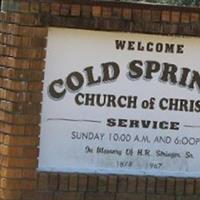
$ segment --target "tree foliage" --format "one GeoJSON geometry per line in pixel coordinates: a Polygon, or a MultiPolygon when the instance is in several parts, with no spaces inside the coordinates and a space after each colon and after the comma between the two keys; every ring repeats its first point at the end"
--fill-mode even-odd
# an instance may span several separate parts
{"type": "Polygon", "coordinates": [[[176,5],[181,6],[181,5],[186,6],[194,6],[196,4],[196,0],[144,0],[147,2],[159,3],[164,4],[176,5]]]}
{"type": "Polygon", "coordinates": [[[197,5],[198,0],[122,0],[120,1],[135,2],[143,2],[143,3],[147,2],[151,3],[164,4],[170,5],[185,6],[193,6],[197,5]]]}

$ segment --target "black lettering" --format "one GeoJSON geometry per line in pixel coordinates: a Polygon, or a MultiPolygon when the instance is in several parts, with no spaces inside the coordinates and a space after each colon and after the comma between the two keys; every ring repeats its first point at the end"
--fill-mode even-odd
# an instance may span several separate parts
{"type": "Polygon", "coordinates": [[[118,103],[119,107],[124,108],[122,107],[126,107],[126,103],[127,97],[125,96],[120,96],[118,99],[118,103]],[[124,103],[121,101],[126,101],[124,103]]]}
{"type": "Polygon", "coordinates": [[[183,54],[181,53],[185,52],[183,51],[184,45],[182,45],[178,44],[177,47],[177,53],[183,54]]]}
{"type": "Polygon", "coordinates": [[[150,126],[151,122],[152,121],[146,120],[141,120],[142,127],[144,128],[148,128],[150,126]]]}
{"type": "Polygon", "coordinates": [[[89,67],[88,67],[83,70],[87,73],[87,77],[88,81],[87,86],[95,85],[101,82],[101,78],[99,75],[98,77],[95,81],[94,79],[93,70],[94,67],[93,66],[89,67]]]}
{"type": "Polygon", "coordinates": [[[127,127],[127,121],[129,120],[123,119],[119,119],[118,122],[118,127],[127,127]]]}
{"type": "Polygon", "coordinates": [[[179,110],[178,106],[179,104],[179,100],[178,99],[174,99],[170,98],[169,108],[167,109],[172,110],[177,110],[175,111],[179,110]]]}
{"type": "Polygon", "coordinates": [[[97,94],[96,101],[97,105],[101,107],[105,105],[106,101],[106,96],[104,93],[103,98],[101,94],[97,94]],[[103,101],[102,102],[102,100],[103,100],[103,101]]]}
{"type": "Polygon", "coordinates": [[[102,64],[103,78],[103,82],[112,81],[116,80],[120,73],[120,70],[118,64],[114,62],[107,62],[109,63],[104,63],[102,64]]]}
{"type": "Polygon", "coordinates": [[[174,53],[174,44],[170,44],[166,43],[165,46],[165,53],[174,53]]]}
{"type": "Polygon", "coordinates": [[[152,79],[153,78],[152,75],[153,73],[157,73],[160,69],[160,64],[158,62],[154,61],[146,61],[146,75],[144,77],[147,79],[152,79]]]}
{"type": "Polygon", "coordinates": [[[175,130],[179,130],[179,127],[178,127],[180,123],[178,122],[171,122],[170,125],[170,129],[175,130]]]}
{"type": "Polygon", "coordinates": [[[187,113],[188,109],[188,101],[185,99],[180,99],[180,106],[179,111],[186,111],[187,113]]]}
{"type": "Polygon", "coordinates": [[[164,121],[161,121],[159,124],[159,128],[162,129],[168,129],[168,122],[164,121]]]}
{"type": "Polygon", "coordinates": [[[87,105],[91,106],[94,106],[95,104],[95,94],[88,94],[88,93],[84,96],[86,96],[85,101],[85,105],[89,106],[87,105]]]}
{"type": "Polygon", "coordinates": [[[164,81],[165,82],[169,82],[169,81],[174,84],[177,83],[176,73],[177,71],[177,66],[173,64],[165,63],[163,63],[164,67],[162,74],[160,78],[160,80],[164,81]]]}
{"type": "Polygon", "coordinates": [[[180,85],[185,87],[186,85],[187,78],[189,73],[191,70],[187,68],[182,68],[182,72],[180,82],[179,80],[179,85],[180,85]]]}
{"type": "Polygon", "coordinates": [[[144,51],[144,45],[143,47],[142,42],[138,42],[138,50],[140,51],[144,51]]]}
{"type": "Polygon", "coordinates": [[[84,94],[80,93],[75,96],[75,101],[77,105],[83,105],[84,103],[83,98],[84,100],[84,94]],[[82,102],[81,100],[82,98],[82,102]]]}
{"type": "Polygon", "coordinates": [[[126,42],[126,41],[119,40],[115,40],[116,48],[117,49],[119,49],[123,50],[125,46],[126,42]]]}
{"type": "Polygon", "coordinates": [[[134,46],[135,42],[133,41],[129,41],[128,44],[128,50],[134,50],[134,46]]]}
{"type": "Polygon", "coordinates": [[[162,52],[163,48],[163,44],[161,43],[157,43],[156,46],[156,51],[158,52],[162,52]]]}
{"type": "Polygon", "coordinates": [[[106,125],[110,127],[116,126],[116,120],[112,118],[108,118],[110,119],[107,119],[107,124],[106,125]]]}
{"type": "Polygon", "coordinates": [[[49,95],[54,98],[57,99],[63,98],[66,92],[66,89],[64,89],[64,81],[61,79],[60,79],[53,81],[49,86],[48,91],[49,95]],[[57,92],[55,87],[62,88],[63,88],[63,90],[59,92],[58,90],[57,92]]]}
{"type": "Polygon", "coordinates": [[[200,89],[200,75],[197,71],[193,71],[193,76],[191,81],[189,85],[187,86],[191,89],[193,89],[195,84],[196,83],[198,87],[199,91],[200,89]]]}
{"type": "Polygon", "coordinates": [[[143,72],[142,68],[140,67],[143,65],[142,61],[138,60],[132,60],[134,61],[130,62],[129,67],[129,71],[128,76],[132,79],[136,79],[142,76],[143,72]]]}
{"type": "Polygon", "coordinates": [[[83,85],[84,81],[84,79],[81,73],[77,72],[71,72],[73,73],[69,74],[66,80],[67,87],[72,91],[76,91],[80,89],[83,85]]]}
{"type": "Polygon", "coordinates": [[[136,108],[137,106],[137,96],[128,96],[128,99],[127,108],[136,108]]]}
{"type": "Polygon", "coordinates": [[[116,107],[116,102],[115,104],[116,97],[113,95],[109,95],[107,96],[108,98],[107,107],[116,107]]]}
{"type": "Polygon", "coordinates": [[[139,120],[130,120],[130,124],[129,127],[132,128],[134,127],[139,128],[139,120]]]}
{"type": "Polygon", "coordinates": [[[196,101],[195,104],[195,110],[196,112],[200,112],[200,101],[196,101]]]}
{"type": "Polygon", "coordinates": [[[168,103],[168,99],[164,98],[162,98],[159,103],[159,107],[163,110],[165,110],[169,107],[167,107],[168,103]]]}
{"type": "Polygon", "coordinates": [[[147,45],[147,51],[148,51],[152,52],[153,50],[153,46],[152,48],[153,44],[152,42],[148,42],[147,45]]]}

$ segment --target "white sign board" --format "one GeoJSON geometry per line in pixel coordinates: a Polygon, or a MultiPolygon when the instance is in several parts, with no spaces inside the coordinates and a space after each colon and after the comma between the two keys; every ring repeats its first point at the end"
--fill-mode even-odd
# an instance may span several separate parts
{"type": "Polygon", "coordinates": [[[39,165],[39,170],[49,171],[90,173],[154,175],[192,177],[200,177],[200,161],[199,157],[200,147],[200,77],[199,73],[200,65],[199,57],[200,47],[200,39],[191,37],[173,37],[153,35],[122,33],[99,32],[82,30],[50,28],[49,30],[45,76],[44,84],[39,165]]]}

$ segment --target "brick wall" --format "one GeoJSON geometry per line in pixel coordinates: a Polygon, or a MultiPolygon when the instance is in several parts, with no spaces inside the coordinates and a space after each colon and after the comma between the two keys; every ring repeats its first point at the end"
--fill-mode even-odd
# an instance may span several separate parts
{"type": "Polygon", "coordinates": [[[42,96],[41,94],[42,86],[44,64],[46,42],[47,28],[40,27],[40,21],[38,17],[31,14],[21,13],[2,13],[0,15],[0,154],[1,158],[0,163],[1,168],[0,187],[0,199],[22,199],[24,191],[32,190],[36,188],[36,175],[39,137],[40,129],[39,125],[40,121],[40,104],[42,96]]]}
{"type": "Polygon", "coordinates": [[[135,32],[174,35],[185,35],[200,36],[200,27],[199,8],[180,8],[169,6],[157,6],[122,3],[116,3],[92,1],[62,0],[3,0],[3,10],[0,14],[0,132],[0,200],[101,200],[155,200],[159,199],[166,200],[190,200],[200,199],[200,179],[166,178],[156,177],[100,175],[53,173],[37,172],[38,145],[39,141],[40,127],[39,128],[42,94],[41,96],[45,54],[46,40],[49,26],[77,28],[110,31],[135,32]]]}

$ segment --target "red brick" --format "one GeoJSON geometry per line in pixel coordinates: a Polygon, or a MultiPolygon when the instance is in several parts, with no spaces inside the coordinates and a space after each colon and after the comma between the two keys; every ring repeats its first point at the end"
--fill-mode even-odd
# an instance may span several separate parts
{"type": "Polygon", "coordinates": [[[200,192],[200,179],[198,178],[196,179],[195,180],[195,194],[198,194],[199,196],[200,192]]]}
{"type": "MultiPolygon", "coordinates": [[[[156,178],[154,177],[148,177],[147,180],[147,193],[149,194],[150,193],[151,194],[156,192],[156,178]]],[[[159,187],[158,183],[157,186],[158,187],[159,187]]]]}
{"type": "Polygon", "coordinates": [[[187,180],[186,178],[185,189],[185,194],[188,195],[193,195],[194,194],[195,184],[194,179],[192,179],[188,178],[187,180]]]}
{"type": "Polygon", "coordinates": [[[60,13],[62,16],[66,16],[69,15],[70,11],[70,5],[68,4],[61,4],[60,13]]]}
{"type": "Polygon", "coordinates": [[[129,176],[128,179],[127,191],[130,192],[136,192],[137,186],[137,177],[133,176],[129,176]]]}
{"type": "Polygon", "coordinates": [[[97,176],[95,175],[89,175],[88,178],[88,191],[93,191],[93,192],[97,191],[97,184],[98,184],[97,180],[97,176]]]}
{"type": "Polygon", "coordinates": [[[38,176],[38,189],[41,190],[46,190],[48,187],[48,174],[46,173],[40,173],[38,176]]]}
{"type": "Polygon", "coordinates": [[[53,200],[68,200],[66,199],[73,200],[84,200],[84,194],[79,192],[56,192],[55,195],[55,199],[53,200]]]}
{"type": "Polygon", "coordinates": [[[60,13],[60,4],[58,3],[52,3],[51,6],[51,14],[54,15],[59,15],[60,13]]]}
{"type": "Polygon", "coordinates": [[[127,180],[128,182],[127,176],[119,176],[118,179],[118,190],[117,188],[118,192],[126,192],[127,190],[127,180]]]}
{"type": "MultiPolygon", "coordinates": [[[[0,98],[5,100],[7,101],[11,101],[17,103],[21,103],[26,102],[30,106],[36,103],[40,103],[42,99],[42,97],[41,93],[37,93],[21,92],[20,91],[16,92],[0,88],[0,98]]],[[[28,108],[28,105],[27,106],[28,108]]]]}
{"type": "Polygon", "coordinates": [[[145,195],[144,194],[140,194],[128,193],[118,193],[116,197],[116,200],[146,200],[145,195]]]}
{"type": "Polygon", "coordinates": [[[78,175],[76,174],[70,174],[69,177],[69,190],[72,191],[77,191],[78,189],[78,175]]]}
{"type": "Polygon", "coordinates": [[[7,35],[7,34],[0,33],[1,38],[0,43],[6,45],[16,46],[20,46],[22,48],[28,48],[28,47],[32,48],[36,48],[40,47],[42,48],[46,47],[47,42],[46,38],[34,38],[26,36],[7,35]]]}
{"type": "Polygon", "coordinates": [[[78,190],[82,192],[87,190],[87,187],[88,179],[87,175],[79,175],[78,188],[78,190]]]}
{"type": "Polygon", "coordinates": [[[117,190],[117,176],[111,176],[111,174],[108,178],[108,192],[116,192],[117,190]]]}
{"type": "MultiPolygon", "coordinates": [[[[115,200],[115,194],[113,193],[103,193],[105,192],[101,193],[97,192],[93,193],[90,192],[89,194],[89,192],[85,194],[85,200],[115,200]]],[[[122,200],[124,199],[119,199],[122,200]]]]}
{"type": "Polygon", "coordinates": [[[13,189],[17,190],[20,189],[24,190],[22,189],[27,190],[32,190],[36,188],[36,183],[35,181],[19,180],[14,180],[3,178],[1,178],[1,180],[0,184],[1,188],[6,189],[13,189]]]}
{"type": "Polygon", "coordinates": [[[160,22],[161,18],[161,11],[159,10],[153,10],[151,14],[152,14],[151,18],[152,16],[152,22],[160,22]]]}
{"type": "Polygon", "coordinates": [[[37,176],[37,173],[35,169],[23,169],[22,172],[22,177],[26,179],[31,179],[36,180],[37,176]]]}
{"type": "Polygon", "coordinates": [[[81,15],[84,17],[91,17],[92,11],[92,10],[91,6],[83,5],[81,8],[81,15]]]}
{"type": "Polygon", "coordinates": [[[10,47],[0,46],[1,55],[4,56],[9,56],[18,58],[37,59],[44,59],[46,55],[46,53],[44,49],[36,49],[38,50],[30,49],[21,49],[14,47],[10,47]]]}
{"type": "Polygon", "coordinates": [[[17,70],[13,68],[3,67],[0,68],[3,70],[0,70],[0,76],[1,78],[5,78],[13,80],[26,81],[26,82],[35,81],[40,81],[40,82],[42,81],[44,77],[44,73],[39,71],[32,70],[28,70],[18,69],[17,70]]]}
{"type": "Polygon", "coordinates": [[[22,200],[54,200],[54,196],[53,192],[49,191],[23,191],[23,193],[22,200]]]}
{"type": "Polygon", "coordinates": [[[166,190],[166,178],[159,178],[161,177],[157,178],[156,185],[156,193],[160,194],[164,194],[166,190]]]}
{"type": "Polygon", "coordinates": [[[33,125],[35,124],[36,125],[40,123],[40,116],[38,115],[25,115],[15,114],[15,115],[3,112],[4,111],[0,111],[0,121],[17,125],[25,125],[25,124],[29,125],[33,124],[33,125]]]}
{"type": "Polygon", "coordinates": [[[165,195],[161,195],[153,194],[155,195],[151,194],[153,195],[147,195],[146,200],[175,200],[176,198],[176,196],[165,195]]]}
{"type": "Polygon", "coordinates": [[[24,91],[31,92],[38,92],[36,91],[40,92],[42,90],[43,86],[44,85],[40,82],[28,82],[15,80],[5,79],[0,79],[0,87],[10,90],[12,90],[24,92],[24,91]]]}
{"type": "Polygon", "coordinates": [[[50,191],[57,190],[58,190],[58,174],[54,173],[50,173],[52,174],[49,174],[49,179],[48,188],[50,191]]]}
{"type": "Polygon", "coordinates": [[[189,23],[190,21],[190,13],[186,12],[182,12],[181,15],[181,23],[189,23]]]}
{"type": "Polygon", "coordinates": [[[112,9],[109,7],[103,7],[102,10],[102,17],[106,18],[110,18],[112,14],[112,9]]]}
{"type": "Polygon", "coordinates": [[[80,5],[72,4],[71,7],[71,16],[80,16],[81,10],[81,9],[80,5]]]}
{"type": "Polygon", "coordinates": [[[38,2],[32,2],[30,5],[30,11],[33,13],[39,13],[39,8],[40,6],[38,2]]]}
{"type": "Polygon", "coordinates": [[[117,8],[115,7],[113,8],[112,17],[117,18],[121,18],[122,14],[122,8],[117,8]]]}
{"type": "Polygon", "coordinates": [[[142,11],[142,16],[144,21],[146,22],[150,22],[151,20],[151,10],[146,10],[146,9],[142,11]]]}
{"type": "Polygon", "coordinates": [[[29,146],[36,147],[37,147],[39,143],[39,139],[38,137],[34,137],[30,136],[30,137],[19,136],[15,136],[5,135],[4,138],[3,143],[6,145],[10,145],[21,146],[25,147],[26,146],[31,147],[29,146]]]}
{"type": "Polygon", "coordinates": [[[143,21],[142,20],[142,10],[138,9],[133,9],[132,11],[133,19],[136,23],[139,22],[143,21]]]}
{"type": "Polygon", "coordinates": [[[166,10],[164,10],[163,12],[162,10],[161,17],[162,22],[170,22],[170,11],[166,10]]]}
{"type": "Polygon", "coordinates": [[[128,8],[124,8],[122,13],[123,19],[127,20],[131,20],[132,18],[132,10],[128,8]]]}
{"type": "Polygon", "coordinates": [[[3,157],[2,160],[2,166],[7,167],[15,168],[13,167],[20,168],[36,168],[38,163],[37,164],[37,160],[35,158],[31,159],[24,159],[9,157],[3,157]]]}
{"type": "Polygon", "coordinates": [[[30,36],[30,32],[31,33],[31,37],[45,37],[47,36],[48,30],[47,28],[39,27],[34,27],[22,26],[15,24],[2,24],[1,22],[0,27],[0,32],[5,33],[13,34],[23,36],[30,36]]]}
{"type": "Polygon", "coordinates": [[[183,194],[184,194],[185,180],[182,178],[177,178],[176,180],[175,193],[180,195],[183,194]]]}
{"type": "Polygon", "coordinates": [[[147,181],[145,180],[147,180],[146,177],[141,177],[143,176],[139,177],[138,176],[137,188],[137,192],[140,193],[145,193],[146,189],[146,187],[147,181]]]}
{"type": "Polygon", "coordinates": [[[18,69],[29,69],[40,70],[44,69],[45,63],[44,61],[40,60],[32,60],[22,59],[18,59],[10,57],[4,56],[0,56],[0,64],[6,66],[18,69]]]}
{"type": "Polygon", "coordinates": [[[2,155],[11,157],[13,156],[17,157],[21,157],[23,154],[23,148],[21,147],[12,147],[2,144],[0,146],[0,151],[2,155]]]}
{"type": "Polygon", "coordinates": [[[16,103],[7,101],[3,100],[5,101],[2,100],[0,103],[0,108],[2,111],[6,111],[14,114],[14,113],[18,114],[16,113],[23,114],[36,114],[40,113],[41,109],[41,105],[36,104],[32,103],[30,104],[20,105],[20,103],[16,103]]]}
{"type": "Polygon", "coordinates": [[[20,2],[19,6],[20,4],[20,9],[19,7],[20,11],[21,12],[25,12],[25,13],[29,12],[29,8],[30,4],[27,2],[24,1],[20,2]]]}
{"type": "Polygon", "coordinates": [[[42,3],[40,4],[41,8],[41,12],[44,13],[49,13],[50,11],[50,7],[49,3],[42,3]]]}
{"type": "Polygon", "coordinates": [[[21,185],[20,185],[22,190],[30,190],[31,191],[36,189],[36,180],[21,180],[21,185]]]}
{"type": "Polygon", "coordinates": [[[22,169],[16,168],[8,168],[2,167],[1,170],[1,177],[7,178],[11,178],[15,179],[22,178],[23,176],[22,169]]]}
{"type": "Polygon", "coordinates": [[[99,176],[98,177],[98,191],[102,192],[106,192],[108,187],[108,177],[106,176],[101,175],[99,176]]]}
{"type": "Polygon", "coordinates": [[[0,199],[4,200],[5,198],[6,200],[9,199],[20,200],[22,195],[22,192],[21,191],[11,190],[5,189],[1,189],[0,194],[0,199]]]}
{"type": "Polygon", "coordinates": [[[100,17],[101,16],[101,12],[102,12],[101,6],[92,6],[92,16],[95,17],[100,17]]]}
{"type": "Polygon", "coordinates": [[[67,174],[60,174],[59,177],[60,175],[59,181],[60,179],[59,184],[59,190],[62,191],[67,191],[69,187],[69,175],[67,174]]]}
{"type": "Polygon", "coordinates": [[[191,22],[199,22],[199,13],[191,13],[191,22]]]}
{"type": "Polygon", "coordinates": [[[169,194],[174,194],[175,192],[175,178],[167,178],[166,189],[166,193],[169,194]]]}
{"type": "Polygon", "coordinates": [[[179,23],[180,21],[180,12],[176,11],[172,11],[171,15],[171,19],[172,23],[179,23]]]}

